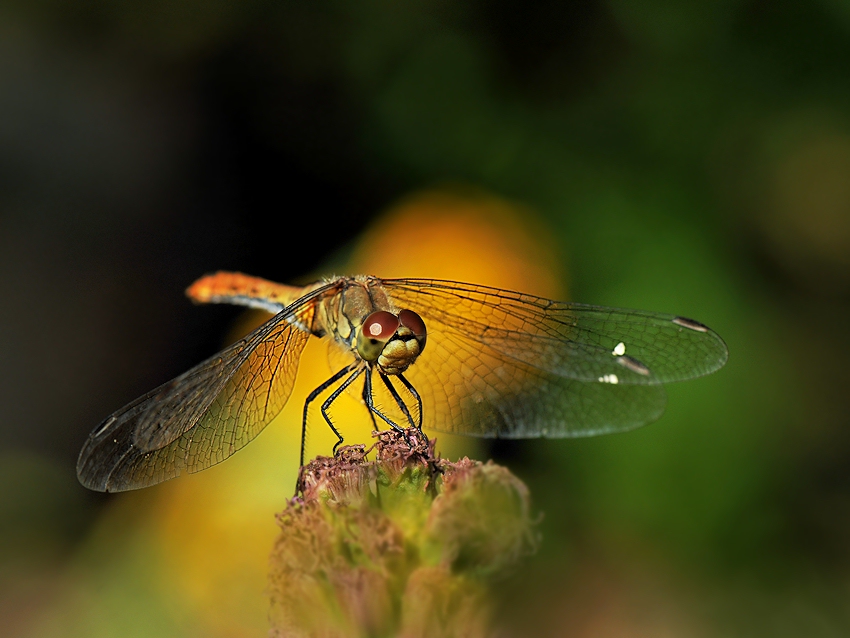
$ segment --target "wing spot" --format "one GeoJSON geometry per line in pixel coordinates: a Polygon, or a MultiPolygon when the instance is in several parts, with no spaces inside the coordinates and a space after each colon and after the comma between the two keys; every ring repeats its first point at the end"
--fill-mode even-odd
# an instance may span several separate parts
{"type": "Polygon", "coordinates": [[[613,384],[615,385],[619,383],[619,380],[616,374],[607,374],[598,378],[598,382],[613,384]]]}
{"type": "Polygon", "coordinates": [[[617,362],[624,367],[634,372],[643,376],[647,376],[650,374],[650,370],[644,364],[629,356],[624,355],[617,358],[617,362]]]}
{"type": "Polygon", "coordinates": [[[106,432],[106,431],[116,420],[114,416],[110,416],[110,417],[106,419],[96,431],[92,433],[91,437],[96,437],[106,432]]]}
{"type": "Polygon", "coordinates": [[[619,342],[615,347],[612,352],[613,356],[620,356],[624,355],[626,351],[626,347],[623,342],[619,342]]]}
{"type": "Polygon", "coordinates": [[[708,332],[708,328],[703,324],[694,320],[682,317],[676,317],[671,321],[675,324],[685,328],[699,332],[704,333],[708,332]]]}

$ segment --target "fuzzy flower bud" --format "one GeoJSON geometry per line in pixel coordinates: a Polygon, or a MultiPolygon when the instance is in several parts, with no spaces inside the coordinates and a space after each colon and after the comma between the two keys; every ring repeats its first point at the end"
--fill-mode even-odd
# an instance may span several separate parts
{"type": "Polygon", "coordinates": [[[282,529],[271,556],[272,637],[353,638],[378,636],[411,638],[450,637],[478,638],[491,635],[488,585],[536,548],[537,538],[529,511],[529,496],[525,485],[501,466],[464,459],[454,464],[435,457],[433,444],[412,428],[403,434],[394,431],[378,433],[377,460],[368,462],[364,445],[342,448],[336,458],[320,457],[304,467],[301,479],[303,497],[293,499],[277,519],[282,529]]]}

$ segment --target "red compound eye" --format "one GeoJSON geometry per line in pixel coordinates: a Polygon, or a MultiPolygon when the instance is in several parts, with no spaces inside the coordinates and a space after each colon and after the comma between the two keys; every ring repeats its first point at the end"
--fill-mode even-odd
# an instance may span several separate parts
{"type": "Polygon", "coordinates": [[[376,311],[368,316],[363,325],[363,333],[365,337],[381,341],[385,341],[389,340],[399,327],[399,318],[386,311],[376,311]]]}
{"type": "Polygon", "coordinates": [[[425,324],[422,318],[416,313],[410,310],[401,310],[398,316],[400,324],[411,330],[416,337],[424,337],[427,332],[425,324]]]}

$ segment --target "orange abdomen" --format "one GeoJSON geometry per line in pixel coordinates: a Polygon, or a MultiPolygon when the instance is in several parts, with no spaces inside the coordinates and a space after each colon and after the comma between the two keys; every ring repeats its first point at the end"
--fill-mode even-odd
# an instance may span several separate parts
{"type": "Polygon", "coordinates": [[[187,296],[197,303],[233,303],[264,308],[275,305],[286,306],[305,294],[305,288],[285,285],[235,272],[219,272],[214,274],[204,276],[193,283],[186,291],[187,296]]]}

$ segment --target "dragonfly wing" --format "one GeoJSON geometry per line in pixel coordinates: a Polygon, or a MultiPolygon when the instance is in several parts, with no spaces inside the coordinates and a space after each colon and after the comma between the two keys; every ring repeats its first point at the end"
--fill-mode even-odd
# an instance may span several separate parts
{"type": "Polygon", "coordinates": [[[667,401],[661,383],[699,376],[719,368],[726,360],[726,346],[717,335],[700,324],[668,315],[557,302],[524,294],[457,282],[409,280],[383,280],[383,285],[398,308],[409,308],[423,316],[429,332],[425,351],[406,374],[423,397],[426,427],[456,433],[514,438],[541,436],[583,436],[634,428],[659,418],[667,401]]]}
{"type": "Polygon", "coordinates": [[[197,472],[224,460],[249,442],[282,410],[294,386],[299,360],[310,334],[297,327],[311,324],[314,306],[311,302],[322,290],[317,290],[290,306],[246,337],[178,377],[136,400],[110,416],[92,433],[81,451],[77,466],[78,479],[87,488],[102,491],[122,491],[149,486],[185,473],[197,472]]]}
{"type": "Polygon", "coordinates": [[[588,436],[631,429],[659,419],[667,402],[663,385],[635,385],[588,382],[560,376],[504,355],[490,347],[457,332],[445,331],[443,326],[430,322],[427,348],[405,375],[423,398],[424,427],[439,431],[484,437],[517,438],[588,436]]]}
{"type": "Polygon", "coordinates": [[[384,280],[383,284],[399,307],[410,307],[425,319],[430,333],[432,324],[440,324],[441,330],[462,334],[508,357],[522,361],[561,376],[588,381],[597,381],[606,374],[618,374],[620,383],[651,384],[685,380],[714,372],[725,364],[728,354],[725,343],[714,331],[695,321],[667,314],[554,301],[525,294],[483,286],[438,280],[399,279],[384,280]]]}

